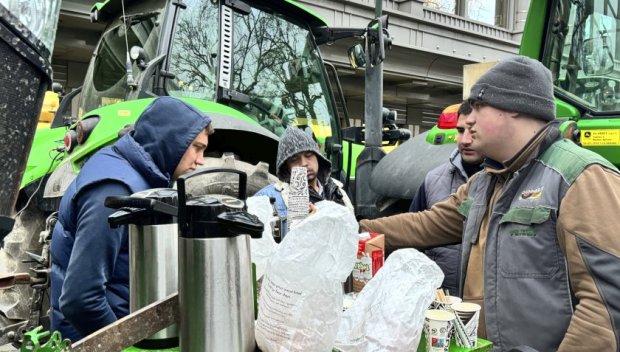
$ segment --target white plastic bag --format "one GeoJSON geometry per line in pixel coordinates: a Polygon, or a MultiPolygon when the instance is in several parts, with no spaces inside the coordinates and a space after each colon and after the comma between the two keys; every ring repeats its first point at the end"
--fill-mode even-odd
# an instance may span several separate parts
{"type": "Polygon", "coordinates": [[[416,351],[423,329],[424,314],[433,300],[436,288],[441,285],[444,275],[440,268],[431,260],[423,254],[414,249],[402,249],[392,253],[373,279],[369,281],[360,293],[351,307],[343,315],[334,346],[343,351],[351,352],[374,351],[416,351]]]}
{"type": "Polygon", "coordinates": [[[247,198],[246,203],[249,213],[257,216],[264,225],[264,229],[261,238],[256,239],[252,237],[250,246],[251,254],[251,259],[256,267],[256,278],[259,279],[263,276],[268,258],[269,258],[275,253],[278,244],[274,241],[271,225],[271,219],[273,215],[273,210],[268,196],[254,196],[247,198]]]}
{"type": "Polygon", "coordinates": [[[255,334],[257,343],[263,352],[288,351],[331,351],[342,312],[342,303],[343,297],[342,284],[351,272],[357,255],[358,233],[358,225],[352,213],[347,208],[332,202],[325,201],[317,203],[317,212],[304,220],[291,230],[280,244],[274,255],[269,259],[263,280],[259,304],[259,311],[255,334]]]}

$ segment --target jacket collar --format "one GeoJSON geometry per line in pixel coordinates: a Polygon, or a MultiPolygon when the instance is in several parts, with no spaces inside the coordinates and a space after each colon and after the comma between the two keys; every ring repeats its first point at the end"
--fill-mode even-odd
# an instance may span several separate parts
{"type": "Polygon", "coordinates": [[[561,138],[561,134],[559,130],[559,121],[555,120],[548,123],[530,139],[520,151],[512,158],[502,163],[496,161],[489,158],[486,158],[483,164],[486,171],[492,174],[501,175],[509,175],[529,164],[530,161],[536,158],[552,144],[556,141],[561,138]]]}
{"type": "Polygon", "coordinates": [[[469,179],[466,172],[462,165],[463,160],[461,155],[458,149],[455,149],[451,154],[449,158],[449,161],[451,165],[451,172],[458,172],[465,180],[469,179]]]}

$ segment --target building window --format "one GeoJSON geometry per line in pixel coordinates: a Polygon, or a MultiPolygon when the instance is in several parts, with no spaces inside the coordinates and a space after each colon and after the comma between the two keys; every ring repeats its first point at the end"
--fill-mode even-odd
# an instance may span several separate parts
{"type": "Polygon", "coordinates": [[[440,11],[445,12],[456,14],[459,14],[456,10],[456,0],[424,0],[424,6],[440,11]]]}
{"type": "Polygon", "coordinates": [[[508,24],[506,20],[509,10],[509,0],[424,0],[424,6],[440,11],[450,13],[477,21],[492,25],[498,26],[506,28],[508,24]]]}

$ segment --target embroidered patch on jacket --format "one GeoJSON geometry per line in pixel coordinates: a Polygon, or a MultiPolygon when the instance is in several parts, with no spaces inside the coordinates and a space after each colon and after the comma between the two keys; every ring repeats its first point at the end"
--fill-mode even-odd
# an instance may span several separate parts
{"type": "Polygon", "coordinates": [[[510,231],[510,236],[517,237],[536,237],[537,234],[535,230],[533,229],[516,229],[510,231]]]}
{"type": "Polygon", "coordinates": [[[522,192],[519,198],[520,200],[529,199],[537,199],[541,198],[543,190],[544,187],[540,187],[532,190],[527,190],[522,192]]]}

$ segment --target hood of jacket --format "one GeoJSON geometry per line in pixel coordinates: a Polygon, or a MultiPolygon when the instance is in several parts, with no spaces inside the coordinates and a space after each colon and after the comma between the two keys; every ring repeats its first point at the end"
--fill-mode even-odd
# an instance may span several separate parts
{"type": "Polygon", "coordinates": [[[170,97],[159,97],[150,104],[136,121],[134,130],[115,143],[116,149],[147,179],[164,177],[170,183],[174,172],[186,151],[198,134],[211,123],[211,118],[194,107],[176,98],[170,97]]]}
{"type": "Polygon", "coordinates": [[[292,156],[301,152],[311,151],[316,154],[318,161],[319,169],[317,175],[318,179],[324,184],[329,177],[331,170],[331,162],[321,154],[316,141],[308,134],[302,130],[296,127],[289,127],[281,137],[278,147],[276,166],[277,177],[284,182],[288,182],[290,177],[290,171],[285,162],[292,156]]]}

